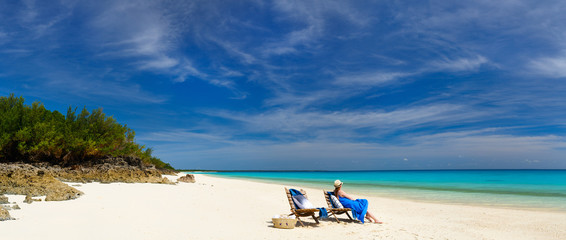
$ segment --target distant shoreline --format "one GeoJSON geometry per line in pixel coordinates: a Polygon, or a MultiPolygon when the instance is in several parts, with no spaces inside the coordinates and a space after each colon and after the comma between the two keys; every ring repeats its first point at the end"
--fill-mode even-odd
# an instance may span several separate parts
{"type": "Polygon", "coordinates": [[[175,169],[175,171],[184,172],[415,172],[438,171],[566,171],[566,169],[430,169],[408,170],[222,170],[200,169],[175,169]]]}

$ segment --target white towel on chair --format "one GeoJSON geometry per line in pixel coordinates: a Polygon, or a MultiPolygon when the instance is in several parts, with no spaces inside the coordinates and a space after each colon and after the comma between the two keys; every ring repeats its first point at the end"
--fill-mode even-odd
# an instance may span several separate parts
{"type": "Polygon", "coordinates": [[[307,198],[302,195],[296,195],[292,197],[294,202],[299,209],[310,209],[315,208],[312,204],[307,198]]]}

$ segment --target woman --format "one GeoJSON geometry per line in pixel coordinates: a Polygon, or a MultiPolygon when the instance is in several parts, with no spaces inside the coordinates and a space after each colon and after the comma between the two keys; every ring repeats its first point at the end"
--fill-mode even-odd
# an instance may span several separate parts
{"type": "Polygon", "coordinates": [[[368,201],[365,199],[355,199],[353,198],[342,190],[341,189],[343,183],[339,180],[334,181],[334,194],[345,208],[351,208],[357,217],[360,221],[364,222],[364,217],[370,221],[370,222],[377,223],[381,224],[381,222],[375,218],[373,214],[368,211],[368,201]]]}

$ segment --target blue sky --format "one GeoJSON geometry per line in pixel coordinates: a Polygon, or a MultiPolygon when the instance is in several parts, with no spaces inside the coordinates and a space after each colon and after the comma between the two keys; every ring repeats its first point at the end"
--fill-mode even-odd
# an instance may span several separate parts
{"type": "Polygon", "coordinates": [[[70,105],[92,109],[102,107],[105,112],[136,131],[137,142],[152,147],[156,156],[178,168],[221,169],[305,169],[328,170],[415,169],[566,168],[566,13],[566,1],[497,1],[231,1],[71,1],[0,1],[0,94],[5,96],[11,93],[25,97],[27,102],[42,101],[48,109],[63,111],[70,105]]]}

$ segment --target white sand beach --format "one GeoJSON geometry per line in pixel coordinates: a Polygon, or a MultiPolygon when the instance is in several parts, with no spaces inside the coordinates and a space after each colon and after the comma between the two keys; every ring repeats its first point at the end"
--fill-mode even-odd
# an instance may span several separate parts
{"type": "MultiPolygon", "coordinates": [[[[271,217],[277,214],[289,213],[289,205],[284,192],[284,187],[300,187],[221,178],[204,175],[196,175],[196,183],[181,183],[176,185],[115,183],[111,184],[90,183],[86,184],[69,183],[85,193],[80,199],[68,201],[23,203],[24,196],[7,195],[11,202],[16,202],[22,209],[9,211],[16,220],[0,222],[0,239],[154,239],[546,239],[566,239],[566,212],[522,210],[418,202],[377,197],[355,196],[369,199],[370,209],[384,224],[337,223],[331,218],[324,220],[317,226],[311,218],[302,218],[309,226],[290,229],[272,228],[271,217]]],[[[327,207],[321,189],[304,188],[313,205],[327,207]]]]}

